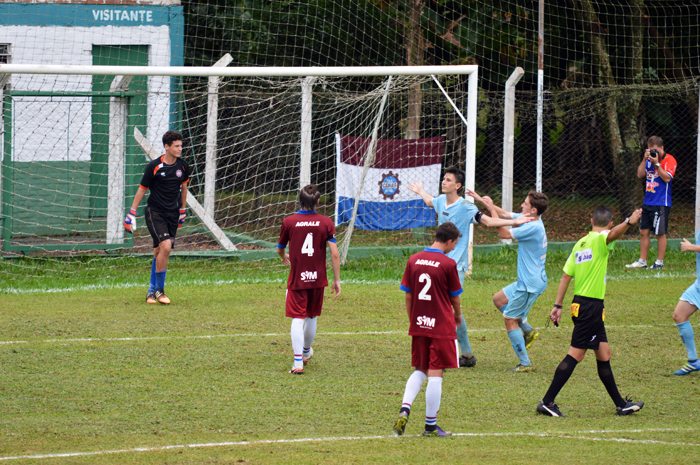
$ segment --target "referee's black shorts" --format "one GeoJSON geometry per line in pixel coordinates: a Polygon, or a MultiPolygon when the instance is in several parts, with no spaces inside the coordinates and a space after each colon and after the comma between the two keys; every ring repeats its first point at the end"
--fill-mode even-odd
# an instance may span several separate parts
{"type": "Polygon", "coordinates": [[[157,248],[162,241],[171,240],[173,248],[178,227],[179,217],[179,211],[167,212],[163,212],[155,211],[148,206],[145,206],[145,219],[147,227],[153,239],[153,247],[157,248]]]}
{"type": "Polygon", "coordinates": [[[571,308],[571,315],[574,326],[571,342],[571,347],[582,349],[587,349],[598,350],[600,342],[607,342],[607,337],[604,324],[604,300],[575,295],[573,301],[571,308]]]}

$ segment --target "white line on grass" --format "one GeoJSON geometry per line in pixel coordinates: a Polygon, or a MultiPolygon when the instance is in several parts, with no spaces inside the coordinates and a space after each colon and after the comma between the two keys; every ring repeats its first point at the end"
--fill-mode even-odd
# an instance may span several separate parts
{"type": "MultiPolygon", "coordinates": [[[[144,287],[144,282],[133,283],[94,284],[79,286],[48,288],[16,288],[12,287],[0,289],[0,294],[57,293],[69,292],[103,290],[138,288],[144,287]]],[[[286,274],[278,278],[235,278],[227,280],[217,280],[195,279],[178,281],[178,280],[169,281],[169,286],[191,286],[196,285],[209,286],[239,284],[278,284],[283,285],[287,279],[286,274]]],[[[608,276],[607,280],[653,279],[664,278],[696,278],[695,273],[683,273],[660,272],[656,273],[632,273],[619,276],[608,276]]],[[[341,284],[380,285],[398,285],[399,280],[387,280],[342,279],[341,284]]]]}
{"type": "MultiPolygon", "coordinates": [[[[0,461],[28,459],[43,459],[77,457],[142,452],[155,452],[180,449],[190,449],[214,447],[249,446],[259,445],[322,442],[353,441],[360,440],[395,439],[394,435],[378,435],[370,436],[330,437],[269,440],[224,442],[214,443],[200,443],[144,447],[140,447],[127,449],[47,454],[12,456],[0,457],[0,461]]],[[[637,440],[625,438],[607,438],[579,436],[583,434],[620,434],[664,432],[696,431],[700,428],[652,428],[650,429],[618,430],[594,430],[571,432],[548,432],[544,433],[528,432],[469,433],[456,433],[455,436],[479,437],[495,437],[526,436],[562,439],[579,439],[599,441],[610,441],[643,444],[655,444],[679,446],[700,446],[700,443],[669,442],[643,439],[637,440]]],[[[417,437],[417,435],[406,435],[406,437],[417,437]]]]}
{"type": "MultiPolygon", "coordinates": [[[[289,332],[283,333],[249,333],[229,334],[207,335],[181,335],[130,337],[79,338],[28,340],[0,341],[0,345],[36,344],[55,343],[107,342],[132,342],[166,340],[176,340],[180,339],[184,340],[209,339],[268,337],[289,337],[289,332]]],[[[316,334],[319,336],[351,336],[407,334],[407,330],[392,330],[388,331],[341,332],[320,332],[316,334]]],[[[605,329],[643,329],[666,328],[671,326],[671,324],[666,324],[662,325],[607,325],[605,329]]],[[[504,328],[485,328],[481,329],[470,329],[470,333],[491,332],[503,332],[504,328]]]]}

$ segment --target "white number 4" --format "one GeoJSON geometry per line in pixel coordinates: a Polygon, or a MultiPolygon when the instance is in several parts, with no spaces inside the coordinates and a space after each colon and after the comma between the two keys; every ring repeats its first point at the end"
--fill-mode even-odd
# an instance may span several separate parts
{"type": "Polygon", "coordinates": [[[301,251],[302,254],[306,254],[310,257],[313,256],[314,252],[313,243],[313,233],[308,233],[303,244],[301,251]]]}
{"type": "Polygon", "coordinates": [[[428,273],[424,273],[419,276],[419,283],[427,282],[419,294],[418,297],[419,300],[425,300],[430,301],[432,300],[431,296],[427,293],[431,286],[431,279],[428,273]]]}

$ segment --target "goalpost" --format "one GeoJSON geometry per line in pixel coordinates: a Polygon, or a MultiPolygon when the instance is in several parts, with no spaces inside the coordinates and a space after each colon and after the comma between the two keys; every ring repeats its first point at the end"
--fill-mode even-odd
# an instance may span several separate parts
{"type": "MultiPolygon", "coordinates": [[[[209,250],[248,253],[274,247],[282,218],[294,211],[298,189],[309,182],[321,185],[325,195],[320,211],[332,217],[336,208],[331,195],[336,186],[337,150],[336,134],[370,141],[357,166],[372,168],[379,149],[379,166],[396,164],[393,175],[410,163],[412,148],[391,163],[382,143],[405,140],[407,120],[419,118],[420,139],[406,142],[411,146],[423,143],[439,144],[441,164],[456,164],[466,170],[466,188],[474,189],[478,79],[478,66],[352,67],[225,67],[231,61],[225,57],[212,67],[30,65],[26,64],[0,64],[0,81],[10,79],[13,88],[0,95],[3,103],[2,222],[4,251],[25,252],[59,250],[68,253],[88,249],[149,249],[145,228],[138,229],[133,244],[120,225],[128,202],[133,198],[145,164],[162,149],[159,140],[167,128],[182,132],[187,142],[183,156],[193,168],[189,199],[193,219],[182,228],[183,242],[209,250]],[[420,92],[420,110],[408,111],[409,94],[420,92]],[[109,90],[95,90],[94,81],[110,81],[109,90]],[[41,150],[53,151],[53,159],[41,150]]],[[[390,218],[381,220],[389,228],[365,228],[356,241],[361,245],[426,244],[410,229],[392,229],[390,218]]],[[[338,239],[346,254],[358,218],[357,205],[363,206],[363,188],[350,221],[338,221],[338,239]]],[[[382,194],[387,204],[418,198],[406,188],[413,179],[397,179],[395,194],[382,194]]],[[[376,183],[366,189],[378,191],[376,183]]]]}

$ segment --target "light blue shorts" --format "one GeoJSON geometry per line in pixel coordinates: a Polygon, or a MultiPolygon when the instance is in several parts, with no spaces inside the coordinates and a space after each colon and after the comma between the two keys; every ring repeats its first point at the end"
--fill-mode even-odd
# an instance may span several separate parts
{"type": "Polygon", "coordinates": [[[517,282],[514,282],[502,289],[509,302],[500,309],[506,319],[521,319],[525,321],[530,310],[541,293],[532,293],[525,291],[521,291],[517,290],[517,282]]]}
{"type": "Polygon", "coordinates": [[[694,283],[688,288],[686,290],[682,295],[679,300],[682,300],[690,303],[694,305],[698,308],[700,308],[700,290],[694,283]]]}
{"type": "Polygon", "coordinates": [[[462,289],[464,285],[464,281],[467,270],[466,268],[461,268],[463,267],[458,266],[458,273],[460,284],[462,287],[462,289]]]}

